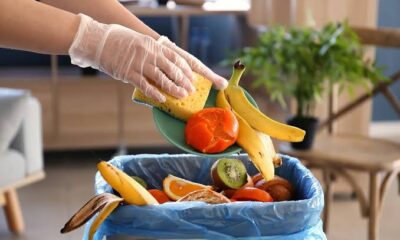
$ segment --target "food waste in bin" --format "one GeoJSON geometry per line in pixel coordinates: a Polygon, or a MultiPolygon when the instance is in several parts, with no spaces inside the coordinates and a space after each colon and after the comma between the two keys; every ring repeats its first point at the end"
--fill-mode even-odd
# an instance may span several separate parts
{"type": "Polygon", "coordinates": [[[89,239],[92,239],[97,229],[112,211],[120,205],[135,205],[139,206],[150,205],[157,205],[169,202],[178,202],[199,201],[211,204],[221,204],[245,201],[270,202],[277,201],[290,201],[294,195],[294,189],[291,183],[283,178],[276,176],[271,181],[265,181],[264,177],[259,173],[252,176],[248,174],[245,166],[241,160],[228,158],[217,159],[212,166],[209,173],[213,183],[212,185],[206,185],[181,178],[170,174],[159,184],[164,187],[161,189],[146,189],[147,184],[145,179],[140,178],[137,176],[130,176],[110,163],[102,161],[98,165],[98,169],[101,175],[108,184],[112,187],[114,194],[108,193],[102,193],[94,197],[79,210],[65,225],[61,231],[63,233],[69,232],[81,226],[98,212],[99,212],[92,224],[89,233],[89,239]]]}
{"type": "Polygon", "coordinates": [[[304,131],[298,128],[275,121],[262,113],[257,107],[256,103],[243,88],[239,86],[239,81],[245,69],[244,65],[237,61],[234,66],[232,76],[226,89],[216,92],[212,90],[210,82],[202,76],[196,74],[198,80],[194,83],[197,91],[193,94],[184,99],[178,99],[168,96],[166,103],[158,103],[149,99],[136,88],[133,97],[134,101],[147,104],[168,115],[179,130],[178,142],[173,140],[174,136],[167,136],[165,132],[160,130],[171,143],[180,147],[179,143],[185,145],[183,149],[200,156],[211,157],[229,155],[234,147],[247,153],[257,172],[251,176],[241,160],[227,157],[221,158],[214,162],[208,171],[213,183],[208,185],[186,179],[170,174],[163,179],[160,189],[147,189],[149,179],[129,175],[109,162],[100,162],[97,167],[102,177],[114,190],[110,193],[102,193],[97,195],[90,200],[66,223],[61,232],[66,233],[78,228],[93,218],[89,231],[88,239],[93,239],[96,231],[112,212],[120,206],[127,205],[141,206],[152,205],[158,205],[173,202],[183,203],[190,202],[204,202],[208,204],[226,204],[246,201],[255,202],[274,202],[289,201],[295,198],[296,189],[293,184],[286,179],[275,175],[275,169],[282,164],[282,157],[276,153],[271,138],[275,138],[283,141],[296,142],[302,141],[305,135],[304,131]],[[210,91],[216,93],[212,97],[210,91]],[[215,98],[209,103],[210,98],[215,98]]]}

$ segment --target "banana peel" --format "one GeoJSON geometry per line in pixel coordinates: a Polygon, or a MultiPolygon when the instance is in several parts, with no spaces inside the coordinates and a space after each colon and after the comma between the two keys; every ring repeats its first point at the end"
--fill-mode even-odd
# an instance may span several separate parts
{"type": "Polygon", "coordinates": [[[257,134],[263,144],[264,147],[268,156],[267,158],[270,159],[272,159],[274,167],[277,168],[281,166],[282,164],[282,158],[278,155],[277,154],[274,147],[271,137],[264,133],[259,131],[256,131],[257,134]]]}
{"type": "Polygon", "coordinates": [[[70,219],[61,230],[61,233],[66,233],[78,228],[84,224],[97,213],[98,213],[90,227],[89,232],[89,240],[92,240],[101,223],[123,202],[130,204],[141,205],[150,205],[148,204],[158,205],[157,200],[139,183],[131,177],[119,169],[109,163],[103,161],[98,164],[98,169],[103,177],[115,190],[119,192],[122,197],[118,197],[110,193],[103,193],[92,198],[80,209],[70,219]]]}
{"type": "Polygon", "coordinates": [[[159,204],[155,198],[139,183],[131,177],[124,172],[119,169],[108,162],[102,161],[97,166],[99,171],[108,184],[119,193],[127,204],[140,205],[138,206],[149,205],[157,205],[159,204]]]}
{"type": "MultiPolygon", "coordinates": [[[[233,111],[234,112],[239,123],[239,132],[237,140],[237,144],[243,148],[248,154],[250,159],[266,181],[270,180],[274,178],[274,158],[276,154],[272,144],[273,151],[271,151],[271,146],[267,146],[267,142],[264,142],[257,133],[240,115],[233,111]]],[[[218,107],[225,108],[232,110],[231,106],[228,101],[223,90],[220,90],[217,95],[216,104],[218,107]]]]}
{"type": "Polygon", "coordinates": [[[69,219],[60,232],[64,234],[72,231],[80,227],[88,221],[92,217],[98,212],[100,212],[96,217],[90,228],[89,235],[89,240],[92,240],[95,233],[98,228],[105,219],[112,213],[114,209],[118,207],[120,203],[122,203],[124,199],[109,193],[104,193],[97,195],[92,198],[80,209],[69,219]]]}
{"type": "Polygon", "coordinates": [[[235,113],[236,116],[239,123],[239,134],[237,140],[238,145],[242,147],[248,154],[250,159],[266,181],[272,180],[274,178],[275,172],[273,161],[273,159],[266,148],[265,148],[263,143],[257,133],[239,114],[235,113]]]}
{"type": "Polygon", "coordinates": [[[242,88],[238,86],[229,86],[225,91],[225,92],[229,99],[233,109],[240,115],[255,129],[268,135],[272,137],[283,141],[294,142],[299,142],[303,141],[305,135],[305,131],[296,127],[281,123],[272,119],[265,115],[259,110],[252,105],[247,99],[242,88]]]}
{"type": "Polygon", "coordinates": [[[225,90],[225,94],[232,108],[236,112],[241,116],[249,123],[251,127],[272,137],[284,141],[295,142],[299,142],[303,141],[305,135],[305,131],[299,128],[285,124],[281,123],[270,118],[264,114],[258,109],[251,104],[246,97],[243,89],[239,85],[239,83],[241,76],[245,70],[244,65],[239,61],[235,63],[233,73],[228,86],[225,90]]]}
{"type": "Polygon", "coordinates": [[[120,202],[121,201],[115,200],[117,201],[112,201],[107,203],[102,210],[101,210],[92,223],[89,230],[89,240],[92,240],[98,228],[105,219],[112,213],[115,208],[117,208],[120,202]]]}
{"type": "MultiPolygon", "coordinates": [[[[263,144],[263,145],[267,152],[269,160],[270,159],[272,159],[274,167],[277,168],[281,166],[282,164],[282,158],[276,153],[272,140],[270,136],[262,132],[258,131],[256,131],[257,134],[263,144]]],[[[227,99],[225,94],[224,91],[218,91],[216,99],[216,106],[223,108],[226,108],[232,111],[234,111],[230,105],[230,104],[227,99]]]]}

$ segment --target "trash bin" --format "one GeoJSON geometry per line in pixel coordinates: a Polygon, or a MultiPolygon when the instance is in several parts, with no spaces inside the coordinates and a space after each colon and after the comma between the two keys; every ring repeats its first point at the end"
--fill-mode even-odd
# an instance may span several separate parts
{"type": "MultiPolygon", "coordinates": [[[[95,236],[95,240],[106,239],[137,239],[226,239],[234,238],[245,239],[326,239],[322,226],[320,216],[324,203],[322,189],[318,181],[309,170],[304,167],[299,160],[288,156],[283,156],[283,165],[276,169],[276,174],[288,180],[293,184],[295,191],[295,200],[289,201],[267,203],[255,202],[238,202],[226,204],[211,205],[200,202],[168,203],[156,206],[138,206],[128,205],[118,207],[99,228],[95,236]]],[[[145,179],[151,188],[162,189],[162,181],[169,173],[192,181],[211,185],[210,168],[217,159],[200,157],[186,154],[168,155],[142,154],[144,155],[122,156],[114,158],[110,162],[130,175],[135,175],[145,179]]],[[[95,179],[95,193],[112,192],[111,188],[97,172],[95,179]]],[[[258,173],[246,155],[235,155],[231,157],[241,159],[245,164],[250,175],[258,173]]],[[[92,221],[88,221],[83,239],[87,239],[87,233],[92,221]]]]}

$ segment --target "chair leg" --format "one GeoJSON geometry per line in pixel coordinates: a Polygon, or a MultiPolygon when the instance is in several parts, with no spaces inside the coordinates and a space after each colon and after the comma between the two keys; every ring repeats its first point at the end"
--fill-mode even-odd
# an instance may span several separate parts
{"type": "Polygon", "coordinates": [[[378,172],[371,172],[369,178],[370,176],[369,183],[369,197],[370,201],[369,212],[369,218],[368,235],[368,239],[371,240],[376,240],[378,239],[379,227],[379,218],[378,220],[379,214],[379,185],[378,172]]]}
{"type": "Polygon", "coordinates": [[[0,192],[0,207],[5,205],[5,200],[4,193],[2,192],[0,192]]]}
{"type": "Polygon", "coordinates": [[[8,226],[11,232],[15,233],[16,234],[21,234],[24,230],[24,222],[22,213],[16,189],[12,189],[5,192],[4,191],[5,204],[4,209],[7,220],[8,226]]]}
{"type": "Polygon", "coordinates": [[[400,195],[400,174],[399,172],[397,176],[398,178],[398,191],[400,195]]]}
{"type": "Polygon", "coordinates": [[[325,191],[324,195],[324,199],[325,205],[323,211],[323,229],[326,235],[327,234],[328,234],[329,212],[330,213],[331,202],[333,199],[333,194],[332,177],[331,172],[326,169],[323,169],[324,187],[324,191],[325,191]]]}

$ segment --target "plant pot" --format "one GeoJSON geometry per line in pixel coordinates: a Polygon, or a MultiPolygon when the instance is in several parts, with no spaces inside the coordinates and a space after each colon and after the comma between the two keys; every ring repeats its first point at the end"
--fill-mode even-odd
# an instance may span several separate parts
{"type": "Polygon", "coordinates": [[[295,149],[304,150],[311,149],[313,144],[314,139],[318,124],[318,119],[313,117],[303,117],[295,116],[287,121],[289,125],[291,125],[302,129],[306,131],[306,134],[303,141],[301,142],[295,142],[291,143],[291,146],[295,149]]]}

